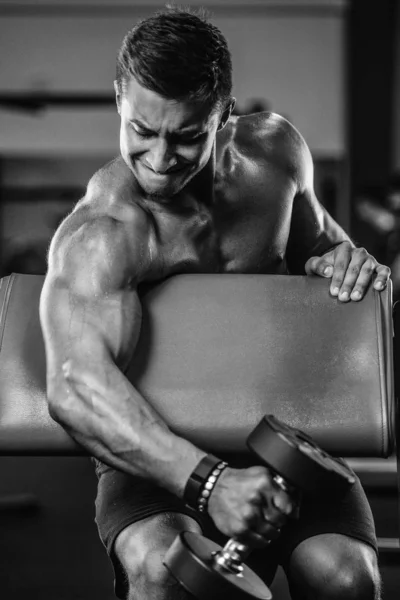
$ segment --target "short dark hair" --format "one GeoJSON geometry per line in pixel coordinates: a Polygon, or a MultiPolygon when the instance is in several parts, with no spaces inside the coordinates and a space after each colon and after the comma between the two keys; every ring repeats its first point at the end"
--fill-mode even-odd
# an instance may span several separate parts
{"type": "Polygon", "coordinates": [[[116,80],[119,92],[123,94],[127,82],[133,76],[144,87],[169,99],[194,101],[208,104],[212,108],[226,104],[231,97],[232,85],[232,68],[231,55],[225,38],[219,29],[208,21],[204,11],[169,7],[168,11],[159,12],[152,16],[141,21],[125,35],[117,59],[116,80]]]}

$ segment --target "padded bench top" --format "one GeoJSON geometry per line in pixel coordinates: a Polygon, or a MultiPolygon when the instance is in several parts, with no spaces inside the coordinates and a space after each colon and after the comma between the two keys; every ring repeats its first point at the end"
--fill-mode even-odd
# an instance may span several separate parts
{"type": "MultiPolygon", "coordinates": [[[[165,419],[174,432],[215,453],[246,453],[245,438],[264,414],[272,414],[309,434],[330,453],[345,456],[387,457],[393,451],[393,382],[391,288],[379,293],[371,288],[362,302],[344,304],[329,295],[329,281],[315,276],[225,275],[178,275],[153,288],[142,297],[143,319],[140,337],[128,376],[137,388],[165,419]]],[[[45,392],[45,356],[38,314],[38,307],[43,277],[15,274],[0,281],[0,453],[70,454],[83,452],[48,415],[45,392]]]]}

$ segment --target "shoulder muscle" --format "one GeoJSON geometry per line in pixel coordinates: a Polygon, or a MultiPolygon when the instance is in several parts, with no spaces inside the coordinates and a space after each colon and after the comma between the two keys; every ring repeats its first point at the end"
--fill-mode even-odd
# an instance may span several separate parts
{"type": "Polygon", "coordinates": [[[68,280],[68,284],[84,295],[98,294],[136,284],[140,281],[147,269],[150,255],[149,250],[148,221],[146,216],[139,208],[131,210],[128,219],[121,220],[112,216],[93,214],[83,207],[67,217],[56,234],[50,247],[49,260],[49,274],[68,280]]]}
{"type": "Polygon", "coordinates": [[[264,112],[240,117],[242,133],[241,138],[247,139],[249,143],[259,155],[277,168],[284,170],[294,181],[299,192],[312,185],[313,175],[313,163],[310,151],[305,140],[298,130],[285,118],[275,113],[264,112]]]}

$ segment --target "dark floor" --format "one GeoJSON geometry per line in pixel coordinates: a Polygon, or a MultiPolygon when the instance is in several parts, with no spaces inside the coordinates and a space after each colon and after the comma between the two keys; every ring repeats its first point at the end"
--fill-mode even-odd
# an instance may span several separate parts
{"type": "MultiPolygon", "coordinates": [[[[0,458],[0,600],[115,600],[113,592],[112,571],[104,550],[98,538],[95,524],[93,503],[96,486],[96,479],[89,458],[10,458],[0,458]],[[22,494],[34,494],[38,503],[38,509],[31,511],[13,511],[6,505],[11,496],[22,494]]],[[[383,493],[367,492],[375,516],[378,535],[382,537],[393,537],[398,526],[398,513],[397,496],[394,490],[383,493]]],[[[384,586],[384,600],[397,600],[400,596],[400,554],[381,554],[381,569],[384,586]]],[[[280,573],[273,587],[277,600],[288,600],[288,595],[280,573]]]]}

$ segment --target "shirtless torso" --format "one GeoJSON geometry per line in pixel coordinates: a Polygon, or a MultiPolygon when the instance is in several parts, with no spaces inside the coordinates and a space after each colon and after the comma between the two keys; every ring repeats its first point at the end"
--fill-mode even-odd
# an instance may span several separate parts
{"type": "MultiPolygon", "coordinates": [[[[349,238],[318,202],[313,191],[312,159],[303,138],[285,119],[269,113],[242,117],[231,117],[225,127],[217,133],[205,166],[173,196],[141,194],[128,158],[117,158],[94,175],[83,198],[60,226],[51,244],[48,271],[41,299],[41,318],[46,346],[48,392],[50,411],[54,418],[93,455],[113,467],[134,475],[146,477],[181,497],[189,475],[205,453],[183,438],[174,436],[159,416],[123,375],[134,351],[140,330],[141,312],[140,297],[142,288],[179,273],[303,273],[306,260],[349,238]]],[[[230,533],[225,510],[218,509],[216,519],[221,530],[230,533]]],[[[168,182],[170,178],[156,175],[150,170],[149,177],[168,182]]]]}
{"type": "Polygon", "coordinates": [[[59,232],[59,236],[75,237],[77,231],[99,217],[114,219],[123,225],[128,239],[140,235],[148,249],[148,260],[144,261],[139,282],[159,280],[177,273],[303,273],[306,260],[311,256],[320,254],[348,237],[326,212],[315,198],[312,187],[312,163],[306,147],[297,131],[286,121],[276,115],[263,113],[244,117],[232,117],[224,129],[216,137],[215,155],[211,157],[210,164],[215,159],[215,176],[211,186],[200,183],[198,190],[185,189],[169,202],[160,198],[150,199],[137,194],[133,175],[121,157],[114,160],[96,174],[89,185],[87,195],[76,207],[59,232]]]}

